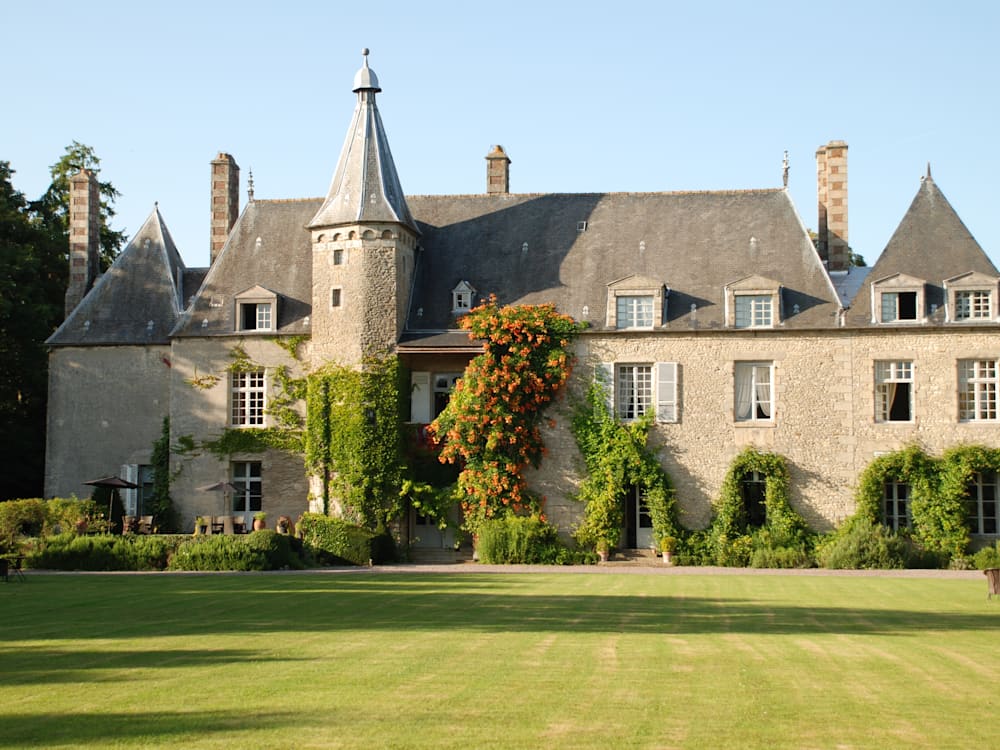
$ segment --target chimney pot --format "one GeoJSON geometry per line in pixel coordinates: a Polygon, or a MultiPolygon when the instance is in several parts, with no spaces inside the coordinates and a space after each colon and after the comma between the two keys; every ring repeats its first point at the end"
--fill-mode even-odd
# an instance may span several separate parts
{"type": "Polygon", "coordinates": [[[487,163],[487,194],[509,194],[509,170],[510,160],[501,145],[496,145],[486,157],[487,163]]]}

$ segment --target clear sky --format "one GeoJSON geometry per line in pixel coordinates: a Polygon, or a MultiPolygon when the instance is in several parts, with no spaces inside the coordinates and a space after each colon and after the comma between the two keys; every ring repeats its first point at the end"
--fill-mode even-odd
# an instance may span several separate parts
{"type": "Polygon", "coordinates": [[[134,233],[157,202],[188,266],[207,265],[209,239],[209,162],[220,150],[232,153],[242,168],[242,202],[250,168],[257,198],[320,197],[326,193],[353,110],[352,81],[366,46],[383,90],[378,101],[404,191],[408,194],[457,194],[485,192],[485,157],[492,144],[502,144],[511,158],[511,191],[523,193],[742,189],[780,187],[783,151],[790,152],[790,192],[806,227],[816,227],[815,149],[834,138],[849,142],[849,240],[855,251],[874,263],[912,200],[930,161],[934,179],[993,261],[1000,267],[1000,240],[995,183],[1000,172],[998,81],[1000,77],[1000,6],[995,0],[788,2],[501,2],[223,2],[62,2],[0,2],[0,34],[6,65],[0,110],[0,159],[12,162],[15,187],[35,199],[49,184],[48,168],[74,139],[94,147],[102,162],[102,176],[121,190],[116,227],[134,233]]]}

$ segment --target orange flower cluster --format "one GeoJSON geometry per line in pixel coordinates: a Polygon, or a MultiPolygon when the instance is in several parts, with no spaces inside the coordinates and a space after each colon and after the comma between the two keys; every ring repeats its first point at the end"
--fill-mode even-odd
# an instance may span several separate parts
{"type": "Polygon", "coordinates": [[[494,298],[472,310],[459,322],[473,340],[483,340],[484,352],[472,360],[453,391],[448,407],[429,428],[436,441],[445,443],[439,460],[464,466],[458,481],[465,494],[466,525],[472,528],[480,521],[509,512],[520,513],[535,510],[522,473],[529,464],[536,466],[545,452],[539,427],[544,409],[551,403],[570,375],[574,357],[568,347],[581,326],[568,316],[556,312],[554,304],[499,306],[494,298]]]}

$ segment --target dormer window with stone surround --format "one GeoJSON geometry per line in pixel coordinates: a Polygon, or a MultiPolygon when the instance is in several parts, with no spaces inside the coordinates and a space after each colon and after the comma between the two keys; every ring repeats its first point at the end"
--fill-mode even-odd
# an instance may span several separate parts
{"type": "Polygon", "coordinates": [[[771,328],[781,321],[780,308],[781,285],[777,281],[756,275],[731,283],[725,287],[727,326],[734,328],[771,328]]]}
{"type": "Polygon", "coordinates": [[[664,313],[664,286],[662,282],[651,278],[632,276],[608,284],[607,327],[622,330],[651,330],[662,322],[664,313]]]}
{"type": "Polygon", "coordinates": [[[278,302],[276,294],[260,286],[257,286],[235,295],[236,315],[236,330],[247,332],[253,331],[270,332],[276,330],[278,302]]]}
{"type": "Polygon", "coordinates": [[[908,323],[920,323],[925,321],[925,281],[905,274],[895,274],[872,283],[872,297],[873,323],[889,324],[908,323]]]}
{"type": "Polygon", "coordinates": [[[452,290],[452,312],[455,314],[462,314],[468,312],[472,307],[475,290],[467,281],[463,280],[452,290]]]}
{"type": "Polygon", "coordinates": [[[993,322],[997,320],[997,299],[998,279],[975,271],[945,280],[944,285],[946,293],[948,322],[993,322]]]}

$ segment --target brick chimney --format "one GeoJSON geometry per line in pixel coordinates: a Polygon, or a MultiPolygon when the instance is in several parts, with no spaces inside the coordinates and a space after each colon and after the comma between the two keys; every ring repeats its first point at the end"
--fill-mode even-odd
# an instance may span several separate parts
{"type": "Polygon", "coordinates": [[[210,261],[213,265],[217,256],[224,246],[229,234],[239,215],[239,180],[240,170],[234,158],[230,154],[220,152],[211,163],[211,234],[210,261]]]}
{"type": "Polygon", "coordinates": [[[486,157],[487,163],[487,194],[509,194],[509,169],[510,161],[501,145],[496,145],[486,157]]]}
{"type": "Polygon", "coordinates": [[[850,253],[848,240],[847,142],[837,140],[820,147],[816,153],[817,169],[818,223],[818,252],[830,272],[847,271],[850,265],[850,253]]]}
{"type": "Polygon", "coordinates": [[[65,313],[67,317],[80,302],[92,286],[98,274],[99,260],[100,195],[96,174],[87,168],[69,178],[70,185],[69,198],[69,281],[65,297],[65,313]]]}

